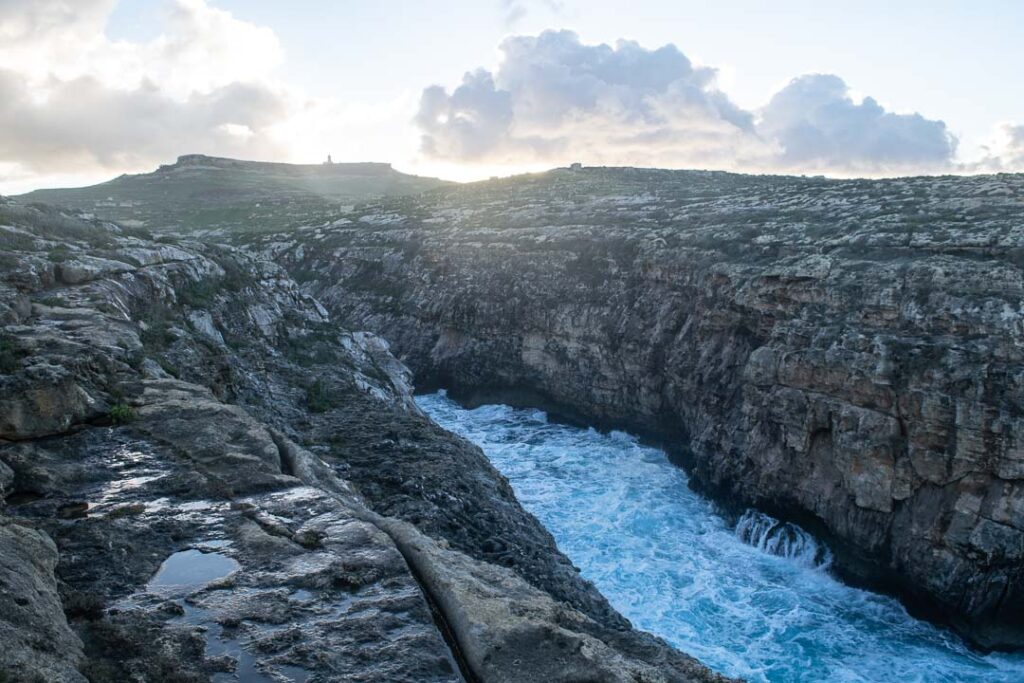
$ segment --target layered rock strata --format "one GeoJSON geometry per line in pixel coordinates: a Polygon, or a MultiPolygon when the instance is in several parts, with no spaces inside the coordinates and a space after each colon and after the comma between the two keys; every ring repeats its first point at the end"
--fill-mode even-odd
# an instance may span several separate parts
{"type": "Polygon", "coordinates": [[[830,537],[845,575],[893,590],[922,612],[951,623],[983,648],[1024,645],[1024,177],[1014,175],[845,181],[627,169],[583,169],[476,184],[458,190],[357,207],[328,223],[263,237],[236,235],[234,239],[281,263],[342,322],[383,336],[415,373],[419,387],[444,386],[469,401],[491,399],[539,405],[591,424],[624,426],[660,437],[690,466],[695,481],[729,501],[758,506],[801,522],[830,537]]]}
{"type": "Polygon", "coordinates": [[[0,675],[3,681],[287,681],[510,681],[514,680],[725,681],[653,636],[634,631],[577,572],[478,449],[432,424],[411,402],[408,372],[379,337],[343,329],[279,267],[223,247],[152,236],[46,209],[0,205],[0,675]]]}

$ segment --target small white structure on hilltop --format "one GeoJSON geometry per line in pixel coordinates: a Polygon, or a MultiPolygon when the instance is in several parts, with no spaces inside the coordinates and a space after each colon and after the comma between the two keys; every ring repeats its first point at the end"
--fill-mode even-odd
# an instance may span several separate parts
{"type": "Polygon", "coordinates": [[[570,170],[574,171],[578,171],[582,170],[583,167],[581,162],[573,162],[570,166],[570,170]]]}

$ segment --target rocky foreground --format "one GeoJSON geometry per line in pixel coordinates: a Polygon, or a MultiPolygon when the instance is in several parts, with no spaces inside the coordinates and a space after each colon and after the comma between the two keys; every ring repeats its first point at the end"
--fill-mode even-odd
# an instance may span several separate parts
{"type": "Polygon", "coordinates": [[[562,170],[357,207],[325,223],[273,235],[235,234],[234,240],[281,264],[343,324],[379,333],[415,373],[419,387],[444,386],[469,401],[491,399],[538,405],[591,424],[620,425],[659,437],[690,467],[695,481],[730,503],[755,506],[798,521],[828,537],[844,575],[894,591],[920,612],[951,624],[983,648],[1024,646],[1024,177],[1013,175],[856,181],[621,169],[562,170]]]}
{"type": "MultiPolygon", "coordinates": [[[[0,681],[310,681],[724,681],[655,637],[633,630],[559,552],[549,534],[519,506],[509,486],[475,447],[437,427],[419,412],[410,398],[409,373],[378,336],[345,330],[279,266],[230,248],[168,238],[4,202],[0,204],[0,638],[0,681]]],[[[415,274],[412,263],[427,264],[433,248],[380,263],[399,280],[415,274]]],[[[447,333],[452,357],[477,342],[447,333]]],[[[353,297],[353,308],[380,294],[371,289],[353,297]]],[[[325,286],[339,311],[342,292],[325,286]]],[[[354,263],[343,253],[331,268],[354,263]]],[[[496,368],[513,369],[504,356],[496,368]]]]}

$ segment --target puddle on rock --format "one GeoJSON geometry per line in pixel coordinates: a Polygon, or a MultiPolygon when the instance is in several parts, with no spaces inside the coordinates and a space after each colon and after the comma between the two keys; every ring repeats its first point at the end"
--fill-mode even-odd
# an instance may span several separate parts
{"type": "Polygon", "coordinates": [[[110,504],[122,501],[131,493],[151,482],[159,479],[165,475],[159,474],[147,474],[143,475],[116,479],[107,483],[101,488],[97,495],[98,503],[110,504]]]}
{"type": "Polygon", "coordinates": [[[282,665],[277,667],[278,671],[294,683],[306,683],[311,675],[312,673],[301,667],[290,665],[282,665]]]}
{"type": "Polygon", "coordinates": [[[295,683],[305,683],[313,673],[299,666],[283,664],[262,664],[257,667],[257,659],[245,648],[252,645],[251,639],[244,643],[242,638],[236,629],[227,629],[216,621],[209,610],[187,603],[183,600],[175,600],[183,607],[184,614],[172,621],[202,627],[205,644],[205,653],[208,658],[229,657],[235,661],[234,672],[219,672],[212,675],[210,680],[214,683],[279,683],[283,680],[295,683]],[[260,666],[270,669],[268,671],[261,670],[260,666]]]}
{"type": "Polygon", "coordinates": [[[196,591],[213,581],[227,576],[241,567],[236,560],[216,552],[206,552],[196,549],[190,549],[172,554],[164,561],[156,574],[147,585],[148,589],[154,592],[169,594],[188,594],[196,591]]]}
{"type": "Polygon", "coordinates": [[[239,640],[226,634],[224,627],[212,619],[208,610],[181,602],[185,614],[174,621],[204,627],[205,651],[207,657],[214,658],[225,656],[230,657],[236,661],[234,672],[217,672],[210,677],[214,683],[276,683],[257,668],[254,657],[243,648],[239,640]]]}

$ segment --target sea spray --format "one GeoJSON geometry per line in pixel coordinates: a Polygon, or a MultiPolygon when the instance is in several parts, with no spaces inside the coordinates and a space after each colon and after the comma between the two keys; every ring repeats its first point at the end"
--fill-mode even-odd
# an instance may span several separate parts
{"type": "Polygon", "coordinates": [[[739,519],[735,528],[737,537],[743,542],[769,554],[786,558],[807,566],[826,569],[832,564],[832,555],[828,548],[809,533],[795,524],[784,522],[757,510],[749,509],[739,519]]]}
{"type": "Polygon", "coordinates": [[[549,422],[543,412],[490,405],[467,411],[440,393],[417,397],[418,404],[442,426],[477,443],[511,483],[520,502],[550,530],[561,549],[621,612],[638,628],[654,633],[718,670],[750,681],[809,682],[1019,683],[1024,680],[1024,655],[974,653],[954,634],[910,617],[895,599],[844,585],[827,571],[828,549],[805,530],[751,510],[736,526],[717,514],[714,506],[689,488],[685,472],[670,463],[665,454],[620,431],[606,434],[549,422]]]}

